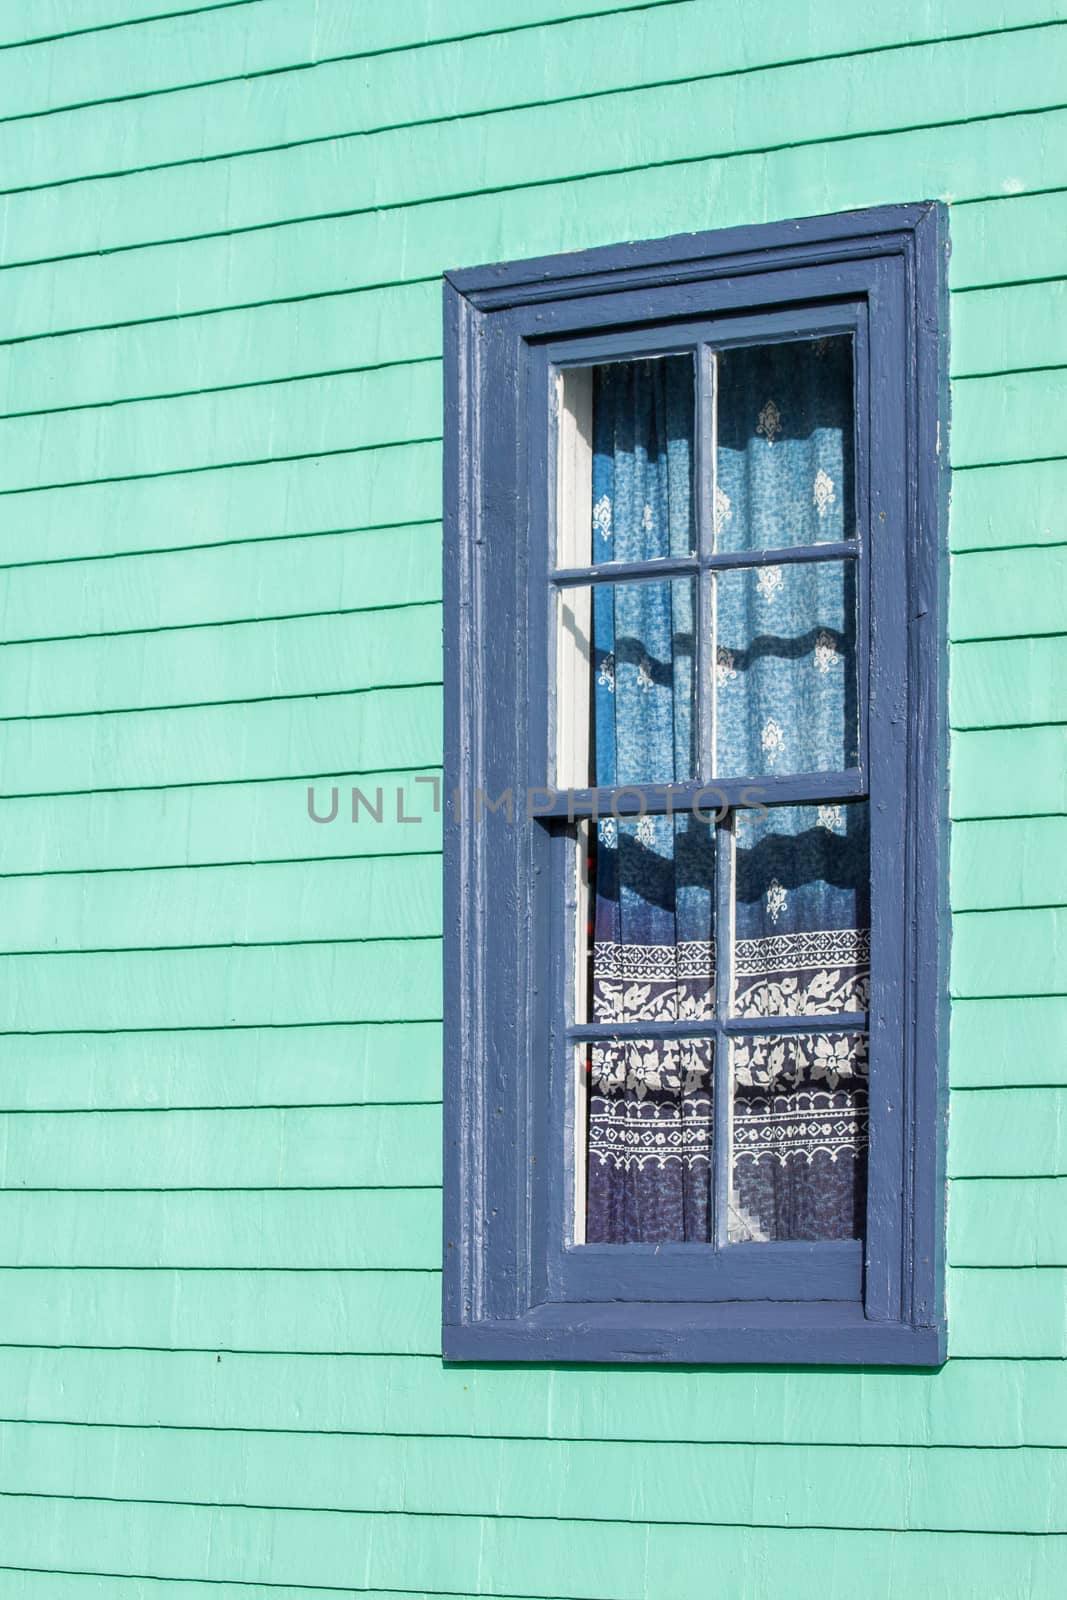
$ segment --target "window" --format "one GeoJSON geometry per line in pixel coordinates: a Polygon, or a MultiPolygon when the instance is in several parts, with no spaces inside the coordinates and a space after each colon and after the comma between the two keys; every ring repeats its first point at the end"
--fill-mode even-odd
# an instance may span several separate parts
{"type": "Polygon", "coordinates": [[[934,1364],[943,1358],[943,1020],[946,966],[943,579],[945,368],[944,213],[929,203],[453,273],[446,282],[446,769],[454,801],[446,830],[446,1177],[444,1355],[453,1359],[934,1364]]]}

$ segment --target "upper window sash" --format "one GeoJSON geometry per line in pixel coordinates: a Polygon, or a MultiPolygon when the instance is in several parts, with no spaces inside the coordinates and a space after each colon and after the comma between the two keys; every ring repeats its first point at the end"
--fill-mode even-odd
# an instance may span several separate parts
{"type": "MultiPolygon", "coordinates": [[[[580,778],[583,731],[579,721],[591,708],[575,703],[563,675],[560,591],[590,589],[602,584],[692,577],[698,588],[694,715],[698,731],[697,763],[687,797],[690,805],[701,788],[713,784],[728,804],[753,803],[741,793],[756,790],[769,803],[838,799],[867,792],[868,543],[869,351],[867,299],[859,297],[746,315],[710,318],[670,327],[612,331],[531,345],[528,356],[526,411],[532,434],[529,495],[531,622],[529,645],[533,678],[540,677],[540,652],[549,669],[549,692],[542,717],[536,707],[531,716],[527,777],[530,790],[539,790],[538,815],[599,815],[610,794],[595,794],[580,778]],[[712,574],[835,561],[852,564],[858,577],[855,618],[858,762],[835,769],[828,789],[826,771],[727,775],[718,770],[713,747],[714,710],[712,574]],[[852,537],[840,541],[738,550],[721,550],[716,537],[717,361],[718,353],[846,336],[852,346],[854,513],[852,537]],[[692,555],[571,565],[590,489],[592,415],[577,420],[565,404],[565,375],[609,364],[663,356],[689,356],[694,362],[694,550],[692,555]],[[564,751],[571,755],[571,771],[561,771],[557,760],[564,751]],[[545,613],[545,633],[540,632],[538,611],[545,613]]],[[[638,784],[647,797],[637,809],[660,810],[652,785],[638,784]]]]}

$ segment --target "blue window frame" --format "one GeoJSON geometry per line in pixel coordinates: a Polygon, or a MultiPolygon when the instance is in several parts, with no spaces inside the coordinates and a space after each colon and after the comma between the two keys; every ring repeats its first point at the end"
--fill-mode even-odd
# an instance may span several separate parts
{"type": "MultiPolygon", "coordinates": [[[[943,1298],[947,780],[944,663],[947,378],[946,215],[926,203],[672,239],[451,273],[445,277],[446,474],[445,485],[446,684],[446,1055],[444,1356],[453,1360],[934,1365],[945,1358],[943,1298]],[[734,970],[739,846],[777,806],[863,809],[869,846],[870,999],[788,1015],[739,1006],[734,970]],[[850,510],[839,537],[765,547],[754,534],[737,549],[716,537],[719,363],[768,347],[806,350],[845,339],[850,355],[850,510]],[[865,1189],[855,1238],[804,1227],[746,1234],[733,1227],[738,1060],[768,1036],[795,1052],[816,1033],[835,1042],[862,1039],[869,1057],[865,1189]],[[717,954],[696,1012],[600,1020],[584,1001],[582,868],[601,820],[672,814],[703,830],[717,954]],[[800,566],[842,575],[852,683],[840,756],[779,772],[750,756],[715,761],[715,593],[741,581],[774,588],[800,566]],[[692,362],[691,540],[632,559],[606,561],[565,534],[560,506],[570,375],[674,356],[692,362]],[[604,783],[601,768],[561,756],[574,698],[557,635],[562,606],[669,579],[694,594],[693,765],[661,782],[604,783]],[[698,1043],[708,1064],[707,1231],[682,1237],[586,1242],[584,1053],[641,1042],[653,1054],[698,1043]]],[[[759,432],[774,439],[778,416],[760,413],[759,432]]]]}

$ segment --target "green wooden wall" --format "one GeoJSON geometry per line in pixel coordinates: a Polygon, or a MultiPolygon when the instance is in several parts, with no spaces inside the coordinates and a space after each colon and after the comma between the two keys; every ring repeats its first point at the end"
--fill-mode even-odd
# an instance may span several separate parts
{"type": "Polygon", "coordinates": [[[0,0],[0,1202],[0,1595],[5,1600],[311,1600],[318,1595],[531,1597],[535,1600],[1047,1599],[1067,1591],[1067,733],[1067,281],[1067,0],[658,0],[230,0],[0,0]],[[953,969],[949,1364],[941,1371],[443,1369],[439,1360],[440,857],[435,822],[314,826],[304,811],[307,782],[408,789],[440,762],[440,275],[444,267],[929,196],[952,201],[953,466],[951,640],[953,969]]]}

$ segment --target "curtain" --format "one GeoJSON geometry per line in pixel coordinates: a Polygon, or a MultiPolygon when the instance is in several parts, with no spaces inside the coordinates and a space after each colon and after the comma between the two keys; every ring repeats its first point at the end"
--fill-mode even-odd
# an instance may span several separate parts
{"type": "MultiPolygon", "coordinates": [[[[587,1241],[650,1243],[708,1238],[711,1135],[711,1055],[708,1041],[659,1043],[643,1040],[590,1047],[587,1241]]],[[[670,817],[601,818],[595,847],[592,1012],[595,1021],[697,1018],[713,1014],[711,830],[690,816],[670,817]]],[[[594,770],[599,785],[683,781],[693,776],[695,588],[691,579],[597,586],[593,596],[594,770]]],[[[594,378],[593,537],[597,560],[628,560],[689,553],[693,547],[692,473],[693,371],[688,357],[598,367],[594,378]]]]}
{"type": "Polygon", "coordinates": [[[818,1018],[826,1028],[835,1014],[867,1009],[869,982],[869,877],[866,802],[840,805],[769,808],[765,813],[739,811],[736,818],[734,993],[735,1014],[768,1020],[768,1034],[735,1041],[733,1048],[731,1237],[739,1240],[852,1238],[861,1236],[866,1184],[867,1106],[867,1055],[864,1035],[818,1032],[818,1018]],[[773,1019],[784,1015],[813,1017],[812,1033],[773,1036],[773,1019]]]}
{"type": "MultiPolygon", "coordinates": [[[[768,1018],[768,1034],[734,1044],[733,1069],[730,1236],[740,1239],[852,1237],[863,1216],[866,1138],[866,1061],[863,1037],[818,1032],[774,1038],[773,1017],[808,1013],[828,1027],[834,1012],[865,1009],[869,965],[865,805],[738,811],[734,969],[736,1013],[768,1018]]],[[[833,561],[740,569],[717,576],[714,659],[716,771],[724,775],[817,771],[855,764],[858,746],[852,563],[833,561]]],[[[742,550],[844,539],[853,528],[850,341],[832,339],[732,352],[720,358],[716,529],[719,548],[742,550]]],[[[712,1136],[712,1046],[709,1040],[600,1042],[589,1049],[587,1241],[617,1243],[700,1242],[709,1239],[712,1136]]],[[[714,838],[709,825],[686,816],[600,819],[592,849],[591,1016],[597,1022],[711,1018],[714,1011],[714,838]]],[[[593,594],[594,771],[598,785],[684,781],[694,775],[695,584],[679,579],[598,585],[593,594]]],[[[594,560],[635,560],[693,550],[693,371],[689,358],[667,358],[595,368],[592,513],[594,560]]]]}
{"type": "MultiPolygon", "coordinates": [[[[716,587],[716,769],[726,776],[811,772],[853,767],[858,759],[855,568],[851,561],[771,565],[719,574],[716,587]]],[[[736,818],[734,1008],[743,1017],[810,1015],[827,1026],[834,1013],[866,1010],[869,984],[869,859],[866,803],[739,811],[736,818]]],[[[750,550],[843,541],[855,534],[851,340],[826,338],[728,351],[719,355],[716,523],[719,549],[750,550]]],[[[730,1235],[737,1239],[835,1239],[859,1236],[866,1202],[867,1060],[865,1037],[816,1031],[799,1036],[763,1035],[733,1044],[732,1157],[730,1235]]]]}

